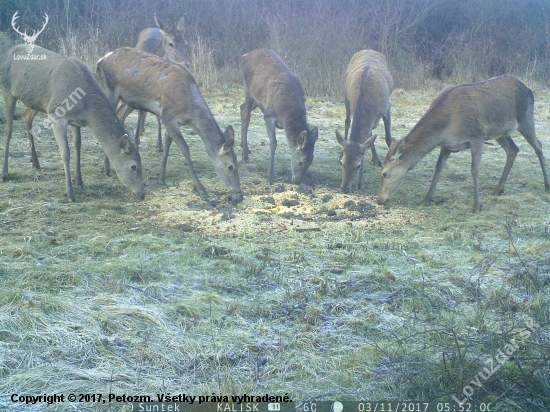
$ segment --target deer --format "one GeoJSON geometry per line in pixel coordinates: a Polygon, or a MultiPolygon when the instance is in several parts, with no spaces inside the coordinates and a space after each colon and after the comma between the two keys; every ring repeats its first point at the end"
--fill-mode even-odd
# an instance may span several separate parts
{"type": "MultiPolygon", "coordinates": [[[[190,67],[190,63],[187,52],[188,45],[184,38],[186,31],[186,22],[185,17],[181,17],[177,24],[176,29],[172,29],[165,25],[155,14],[154,20],[157,27],[153,28],[146,28],[139,33],[138,40],[135,48],[154,54],[162,58],[175,63],[180,63],[190,67]]],[[[138,111],[138,123],[136,131],[136,145],[139,150],[140,134],[143,129],[146,116],[146,111],[138,111]]],[[[117,110],[118,117],[124,120],[133,110],[123,103],[117,110]]],[[[158,130],[156,147],[158,152],[163,152],[162,141],[162,131],[160,119],[157,118],[158,126],[158,130]]]]}
{"type": "Polygon", "coordinates": [[[541,142],[536,138],[534,116],[534,96],[532,91],[518,79],[510,76],[501,76],[478,83],[447,87],[439,94],[409,134],[400,140],[392,139],[381,173],[381,182],[378,195],[378,203],[382,205],[387,203],[403,182],[407,173],[417,165],[421,159],[437,147],[441,148],[435,171],[429,190],[424,199],[425,204],[431,203],[442,169],[451,153],[458,152],[469,148],[471,152],[471,173],[473,178],[474,196],[474,212],[481,212],[481,205],[478,182],[481,159],[485,142],[494,138],[507,154],[505,167],[493,194],[498,195],[503,193],[505,183],[519,149],[510,137],[516,129],[533,148],[540,162],[546,192],[550,192],[550,183],[547,175],[541,142]]]}
{"type": "Polygon", "coordinates": [[[27,54],[32,54],[34,47],[34,43],[38,37],[42,32],[45,28],[49,20],[48,16],[45,12],[45,17],[43,25],[41,29],[37,30],[33,30],[32,35],[27,34],[27,31],[21,32],[17,26],[16,27],[18,17],[19,17],[17,10],[12,17],[11,23],[14,30],[17,33],[22,37],[26,44],[25,47],[27,54]]]}
{"type": "Polygon", "coordinates": [[[204,143],[206,151],[212,160],[216,173],[225,186],[230,189],[232,202],[240,202],[243,198],[239,177],[237,160],[233,149],[234,143],[234,129],[229,125],[223,133],[215,120],[190,71],[183,65],[172,63],[152,54],[133,48],[123,47],[107,54],[97,63],[97,74],[111,102],[115,105],[121,100],[131,108],[151,112],[158,116],[168,132],[165,137],[164,151],[159,176],[159,183],[164,185],[168,155],[172,140],[175,140],[187,162],[195,189],[204,200],[209,196],[197,175],[192,162],[188,146],[180,130],[180,126],[189,125],[194,128],[204,143]]]}
{"type": "Polygon", "coordinates": [[[388,69],[385,56],[381,53],[371,50],[363,50],[353,54],[345,73],[345,103],[346,113],[344,138],[336,129],[336,138],[342,150],[340,160],[343,169],[342,176],[341,191],[345,193],[349,192],[351,184],[359,170],[359,177],[357,186],[360,190],[364,182],[364,155],[370,146],[372,153],[372,161],[374,165],[382,166],[374,145],[377,135],[372,135],[372,130],[378,126],[380,119],[384,121],[386,143],[389,148],[391,141],[391,109],[390,98],[393,88],[393,79],[388,69]],[[351,131],[348,139],[348,131],[351,123],[351,131]],[[351,122],[350,117],[353,112],[353,121],[351,122]]]}
{"type": "Polygon", "coordinates": [[[243,56],[241,62],[245,83],[245,102],[240,106],[242,131],[241,136],[242,158],[243,162],[249,162],[249,150],[247,140],[247,135],[251,114],[254,109],[259,108],[263,113],[270,144],[270,151],[269,184],[274,184],[274,156],[277,145],[276,134],[276,128],[283,129],[291,150],[291,162],[292,184],[301,184],[313,160],[314,147],[318,137],[318,131],[317,127],[310,128],[306,120],[305,94],[300,81],[289,69],[274,51],[265,49],[257,49],[243,56]]]}
{"type": "MultiPolygon", "coordinates": [[[[24,44],[9,48],[5,47],[6,42],[0,42],[3,47],[0,51],[0,84],[2,88],[7,121],[4,139],[4,161],[1,178],[4,183],[8,180],[9,145],[13,129],[13,115],[17,101],[21,101],[28,109],[25,114],[26,125],[37,112],[47,113],[63,161],[66,181],[66,196],[69,201],[75,201],[75,192],[71,181],[69,168],[70,156],[66,129],[71,125],[77,144],[77,185],[82,186],[79,167],[80,143],[80,127],[88,126],[109,158],[121,182],[140,199],[144,199],[145,193],[139,153],[116,115],[114,108],[85,64],[78,59],[64,57],[38,46],[34,46],[34,52],[44,59],[37,61],[20,58],[25,48],[24,44]]],[[[32,151],[36,154],[32,143],[32,151]]]]}

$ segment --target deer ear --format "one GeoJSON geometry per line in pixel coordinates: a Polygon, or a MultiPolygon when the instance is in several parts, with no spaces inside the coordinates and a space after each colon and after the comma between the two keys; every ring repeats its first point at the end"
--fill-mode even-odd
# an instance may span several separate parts
{"type": "Polygon", "coordinates": [[[134,148],[134,146],[130,140],[128,134],[124,134],[120,139],[119,143],[119,147],[121,151],[121,153],[125,153],[127,154],[131,153],[134,148]]]}
{"type": "Polygon", "coordinates": [[[336,138],[341,147],[344,148],[346,144],[346,140],[344,138],[337,129],[335,132],[336,138]]]}
{"type": "Polygon", "coordinates": [[[157,26],[159,28],[164,31],[168,31],[168,30],[162,21],[158,18],[156,14],[154,16],[155,23],[157,26]]]}
{"type": "Polygon", "coordinates": [[[374,134],[364,143],[359,146],[361,146],[361,150],[363,153],[372,146],[377,137],[377,134],[374,134]]]}
{"type": "Polygon", "coordinates": [[[318,138],[318,129],[315,125],[315,127],[313,127],[309,133],[309,139],[312,144],[315,144],[318,138]]]}
{"type": "Polygon", "coordinates": [[[220,149],[220,154],[226,154],[230,153],[234,146],[234,138],[230,138],[224,143],[220,149]]]}
{"type": "Polygon", "coordinates": [[[306,147],[308,140],[308,135],[307,131],[302,131],[298,136],[297,140],[297,144],[299,149],[303,149],[306,147]]]}
{"type": "Polygon", "coordinates": [[[404,152],[405,147],[404,140],[405,139],[400,139],[402,140],[397,141],[396,151],[395,152],[395,156],[396,158],[400,158],[404,152]]]}
{"type": "Polygon", "coordinates": [[[132,142],[135,146],[136,141],[135,136],[135,134],[132,127],[128,126],[126,127],[125,128],[126,132],[128,137],[131,143],[132,142]]]}
{"type": "Polygon", "coordinates": [[[227,140],[234,139],[234,137],[235,133],[233,128],[230,124],[225,130],[224,134],[225,140],[227,140]]]}
{"type": "Polygon", "coordinates": [[[186,20],[185,16],[182,16],[179,20],[177,24],[177,29],[183,37],[187,30],[187,27],[186,20]]]}

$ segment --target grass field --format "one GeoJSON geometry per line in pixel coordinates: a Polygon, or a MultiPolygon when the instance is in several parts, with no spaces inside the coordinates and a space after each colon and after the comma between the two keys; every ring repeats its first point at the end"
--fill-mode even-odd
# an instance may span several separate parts
{"type": "MultiPolygon", "coordinates": [[[[25,406],[10,402],[10,394],[78,393],[230,395],[287,394],[294,400],[441,400],[462,399],[465,385],[474,387],[473,399],[492,402],[497,411],[546,411],[550,406],[550,194],[545,193],[541,170],[533,150],[518,133],[514,139],[520,150],[502,196],[492,195],[505,162],[505,152],[497,145],[485,147],[480,181],[483,212],[472,214],[473,196],[469,151],[452,155],[445,167],[432,206],[419,205],[430,184],[438,152],[431,153],[414,168],[387,208],[375,204],[381,169],[366,165],[367,188],[344,195],[338,192],[341,176],[334,128],[343,129],[345,112],[342,101],[308,100],[308,121],[320,129],[308,188],[289,185],[290,151],[281,131],[276,158],[276,185],[267,185],[269,145],[262,116],[254,112],[249,135],[250,163],[239,165],[245,200],[240,205],[231,205],[197,134],[185,132],[199,176],[212,197],[206,203],[192,192],[188,171],[175,144],[169,159],[166,188],[155,183],[161,157],[155,150],[156,125],[149,115],[141,153],[148,194],[144,202],[136,201],[115,176],[108,178],[101,175],[102,151],[89,131],[84,128],[82,165],[85,190],[78,191],[75,204],[65,201],[63,166],[51,131],[44,129],[37,139],[41,170],[32,170],[22,121],[16,121],[10,153],[10,180],[0,185],[0,411],[90,411],[121,410],[121,405],[68,404],[25,406]],[[480,388],[469,383],[512,338],[519,348],[480,388]],[[531,336],[520,340],[518,333],[531,321],[538,323],[531,336]]],[[[393,135],[404,137],[440,91],[436,88],[423,91],[396,90],[392,98],[393,135]]],[[[222,130],[231,123],[240,137],[241,85],[234,85],[205,96],[222,130]]],[[[550,167],[550,93],[546,88],[530,85],[535,92],[537,131],[550,167]]],[[[375,142],[382,160],[386,151],[382,137],[375,142]]]]}

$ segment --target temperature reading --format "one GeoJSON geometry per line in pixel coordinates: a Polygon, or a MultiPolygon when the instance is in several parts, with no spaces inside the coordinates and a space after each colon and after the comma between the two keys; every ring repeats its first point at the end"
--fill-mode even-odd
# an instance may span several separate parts
{"type": "Polygon", "coordinates": [[[311,403],[304,403],[303,406],[303,411],[306,412],[317,412],[317,404],[313,402],[311,403]]]}

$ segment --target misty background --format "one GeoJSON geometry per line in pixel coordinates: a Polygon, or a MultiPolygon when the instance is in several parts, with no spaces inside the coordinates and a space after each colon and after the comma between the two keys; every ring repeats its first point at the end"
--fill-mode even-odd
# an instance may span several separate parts
{"type": "Polygon", "coordinates": [[[274,49],[294,72],[299,75],[309,96],[342,98],[342,75],[352,55],[358,50],[369,48],[385,53],[397,87],[409,89],[421,88],[435,82],[450,84],[473,82],[499,75],[512,74],[526,81],[548,84],[550,76],[550,2],[546,0],[247,0],[166,0],[162,1],[138,0],[44,0],[38,1],[0,0],[0,30],[8,32],[17,43],[22,41],[11,27],[12,14],[19,10],[19,25],[23,31],[41,28],[44,13],[49,14],[49,24],[35,43],[64,55],[82,58],[95,72],[95,62],[109,51],[118,47],[135,45],[140,31],[148,27],[154,27],[154,12],[167,26],[174,27],[181,16],[185,16],[188,26],[186,37],[190,47],[191,69],[204,88],[218,87],[230,83],[242,83],[239,67],[240,56],[256,48],[264,47],[274,49]]]}

